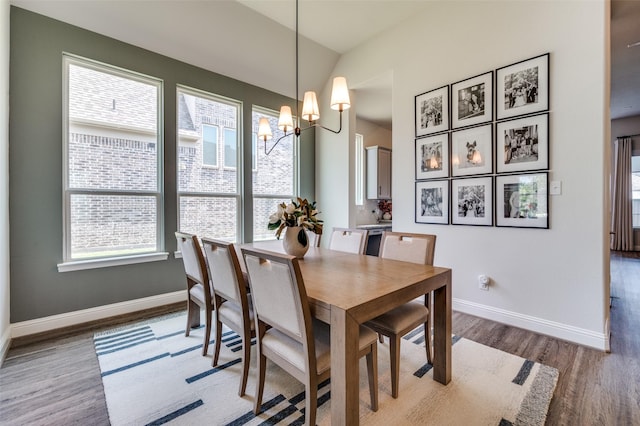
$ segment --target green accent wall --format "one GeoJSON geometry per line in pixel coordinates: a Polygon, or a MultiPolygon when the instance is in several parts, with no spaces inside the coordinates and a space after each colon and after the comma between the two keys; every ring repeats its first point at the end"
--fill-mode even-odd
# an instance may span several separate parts
{"type": "MultiPolygon", "coordinates": [[[[186,288],[182,261],[173,257],[176,248],[175,233],[177,225],[176,167],[176,85],[180,84],[238,100],[243,102],[244,159],[251,163],[251,106],[256,105],[276,110],[284,103],[292,104],[293,99],[122,42],[15,7],[11,7],[9,156],[11,305],[10,322],[14,323],[177,291],[186,288]],[[165,250],[171,254],[167,261],[59,273],[56,266],[63,261],[63,222],[62,59],[63,51],[162,79],[164,83],[164,229],[165,250]]],[[[305,132],[300,145],[300,194],[314,200],[315,174],[315,139],[312,132],[305,132]]],[[[247,212],[243,233],[250,239],[253,207],[250,196],[244,196],[243,207],[247,212]]],[[[245,167],[244,194],[251,194],[251,167],[245,167]]]]}

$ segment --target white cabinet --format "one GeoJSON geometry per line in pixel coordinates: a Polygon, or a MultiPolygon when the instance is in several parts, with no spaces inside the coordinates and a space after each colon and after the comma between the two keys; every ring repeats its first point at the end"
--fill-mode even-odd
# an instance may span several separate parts
{"type": "Polygon", "coordinates": [[[391,199],[391,150],[383,147],[374,146],[366,148],[367,152],[367,199],[391,199]]]}

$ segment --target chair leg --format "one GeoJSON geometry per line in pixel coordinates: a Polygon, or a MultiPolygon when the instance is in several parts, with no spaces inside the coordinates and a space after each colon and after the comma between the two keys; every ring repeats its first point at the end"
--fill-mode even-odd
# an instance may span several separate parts
{"type": "Polygon", "coordinates": [[[309,383],[307,383],[305,395],[305,426],[316,426],[317,402],[317,389],[318,383],[312,379],[309,383]]]}
{"type": "Polygon", "coordinates": [[[185,333],[185,337],[189,337],[191,329],[199,327],[200,323],[200,307],[193,301],[189,298],[187,305],[187,311],[188,311],[186,328],[185,333]]]}
{"type": "Polygon", "coordinates": [[[431,328],[430,319],[426,319],[428,320],[424,323],[424,325],[425,347],[426,351],[427,360],[429,364],[433,364],[432,359],[431,335],[431,328]]]}
{"type": "Polygon", "coordinates": [[[206,313],[206,320],[205,327],[204,340],[202,354],[204,356],[206,356],[208,349],[211,334],[212,316],[212,310],[207,308],[206,313]]]}
{"type": "Polygon", "coordinates": [[[257,416],[261,411],[261,403],[263,394],[264,382],[265,378],[266,358],[265,356],[259,353],[258,356],[257,368],[258,368],[257,376],[256,391],[254,405],[254,412],[257,416]]]}
{"type": "Polygon", "coordinates": [[[212,364],[213,367],[217,366],[218,362],[221,343],[221,338],[222,324],[217,317],[216,313],[216,322],[215,320],[216,325],[214,343],[214,350],[212,364]]]}
{"type": "Polygon", "coordinates": [[[399,379],[400,348],[400,343],[401,337],[398,335],[389,336],[390,344],[390,355],[391,373],[392,395],[393,399],[398,397],[399,379]]]}
{"type": "Polygon", "coordinates": [[[239,392],[240,397],[244,396],[246,389],[248,375],[249,369],[251,346],[251,333],[245,332],[242,339],[243,350],[242,351],[242,375],[240,383],[239,392]]]}
{"type": "Polygon", "coordinates": [[[371,408],[374,412],[378,411],[378,377],[377,354],[377,344],[375,343],[371,345],[371,350],[366,356],[367,367],[371,401],[371,408]]]}

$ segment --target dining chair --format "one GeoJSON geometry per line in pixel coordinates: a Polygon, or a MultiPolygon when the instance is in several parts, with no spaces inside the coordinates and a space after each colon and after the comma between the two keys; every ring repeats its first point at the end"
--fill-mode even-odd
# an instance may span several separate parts
{"type": "Polygon", "coordinates": [[[316,234],[315,232],[308,230],[306,230],[306,231],[310,244],[311,247],[320,247],[322,234],[316,234]]]}
{"type": "MultiPolygon", "coordinates": [[[[424,303],[412,301],[391,310],[365,323],[369,327],[379,334],[389,337],[392,389],[392,397],[398,398],[399,386],[400,343],[403,336],[420,325],[424,324],[425,345],[427,361],[432,364],[431,333],[431,322],[430,295],[426,293],[424,303]]],[[[429,265],[433,264],[436,236],[431,234],[421,234],[394,232],[384,232],[381,243],[379,256],[383,258],[429,265]]]]}
{"type": "MultiPolygon", "coordinates": [[[[305,385],[305,425],[315,425],[317,406],[317,390],[318,384],[330,377],[330,326],[312,317],[298,261],[295,257],[261,250],[241,248],[248,273],[256,319],[257,335],[258,372],[254,411],[256,415],[260,412],[265,378],[266,359],[268,358],[305,385]]],[[[371,404],[371,409],[376,412],[378,408],[377,364],[377,335],[370,329],[361,325],[359,337],[359,357],[366,356],[371,404]]]]}
{"type": "Polygon", "coordinates": [[[333,228],[329,244],[329,249],[334,250],[352,253],[361,254],[365,253],[368,234],[368,230],[352,228],[333,228]]]}
{"type": "Polygon", "coordinates": [[[215,330],[214,351],[212,365],[217,367],[222,339],[222,324],[226,325],[240,336],[242,340],[242,352],[241,356],[242,368],[242,373],[239,390],[239,396],[244,396],[246,387],[250,362],[251,344],[251,339],[255,337],[254,314],[247,290],[247,285],[241,269],[236,249],[232,243],[202,237],[203,250],[206,259],[213,292],[215,321],[215,330]]]}
{"type": "Polygon", "coordinates": [[[204,357],[207,353],[211,334],[212,314],[214,305],[208,272],[205,259],[197,236],[192,234],[175,232],[178,249],[181,253],[186,276],[188,300],[187,307],[187,322],[185,336],[188,337],[192,328],[196,328],[200,326],[200,312],[202,308],[205,312],[205,329],[202,353],[204,357]]]}

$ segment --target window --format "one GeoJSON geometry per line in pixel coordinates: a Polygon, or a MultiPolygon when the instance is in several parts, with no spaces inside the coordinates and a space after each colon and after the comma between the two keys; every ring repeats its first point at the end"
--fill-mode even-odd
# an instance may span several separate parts
{"type": "Polygon", "coordinates": [[[238,148],[237,133],[235,129],[224,128],[224,166],[228,168],[235,168],[237,163],[237,156],[238,148]]]}
{"type": "MultiPolygon", "coordinates": [[[[293,135],[282,139],[269,155],[265,155],[265,141],[258,141],[254,148],[254,156],[256,163],[255,169],[252,174],[253,188],[253,240],[256,241],[276,238],[274,232],[267,229],[269,215],[275,212],[278,204],[283,202],[288,203],[297,195],[297,138],[293,135]]],[[[257,135],[258,125],[260,118],[265,117],[269,119],[273,133],[273,139],[266,142],[268,150],[284,134],[277,127],[278,113],[254,107],[252,114],[252,121],[253,131],[257,135]]]]}
{"type": "Polygon", "coordinates": [[[156,253],[162,250],[162,179],[161,156],[162,151],[161,116],[162,81],[121,69],[64,54],[64,102],[63,115],[64,137],[64,261],[59,270],[72,270],[71,264],[76,261],[101,260],[156,253]]]}
{"type": "Polygon", "coordinates": [[[237,129],[241,108],[240,102],[185,87],[179,87],[177,91],[178,115],[178,213],[179,218],[178,229],[183,232],[234,242],[241,242],[241,202],[239,180],[239,170],[236,166],[236,158],[239,151],[239,141],[237,129]],[[217,164],[217,158],[223,158],[225,167],[208,167],[217,164]],[[217,143],[220,132],[225,143],[217,143]]]}
{"type": "Polygon", "coordinates": [[[354,177],[355,185],[355,205],[358,206],[364,205],[364,158],[363,135],[355,133],[355,153],[354,160],[355,164],[354,167],[355,179],[354,177]]]}
{"type": "Polygon", "coordinates": [[[640,228],[640,156],[633,156],[632,159],[632,222],[634,228],[640,228]]]}
{"type": "Polygon", "coordinates": [[[218,137],[218,128],[214,126],[204,125],[202,127],[202,142],[203,146],[202,151],[203,165],[210,166],[217,166],[218,137]]]}

